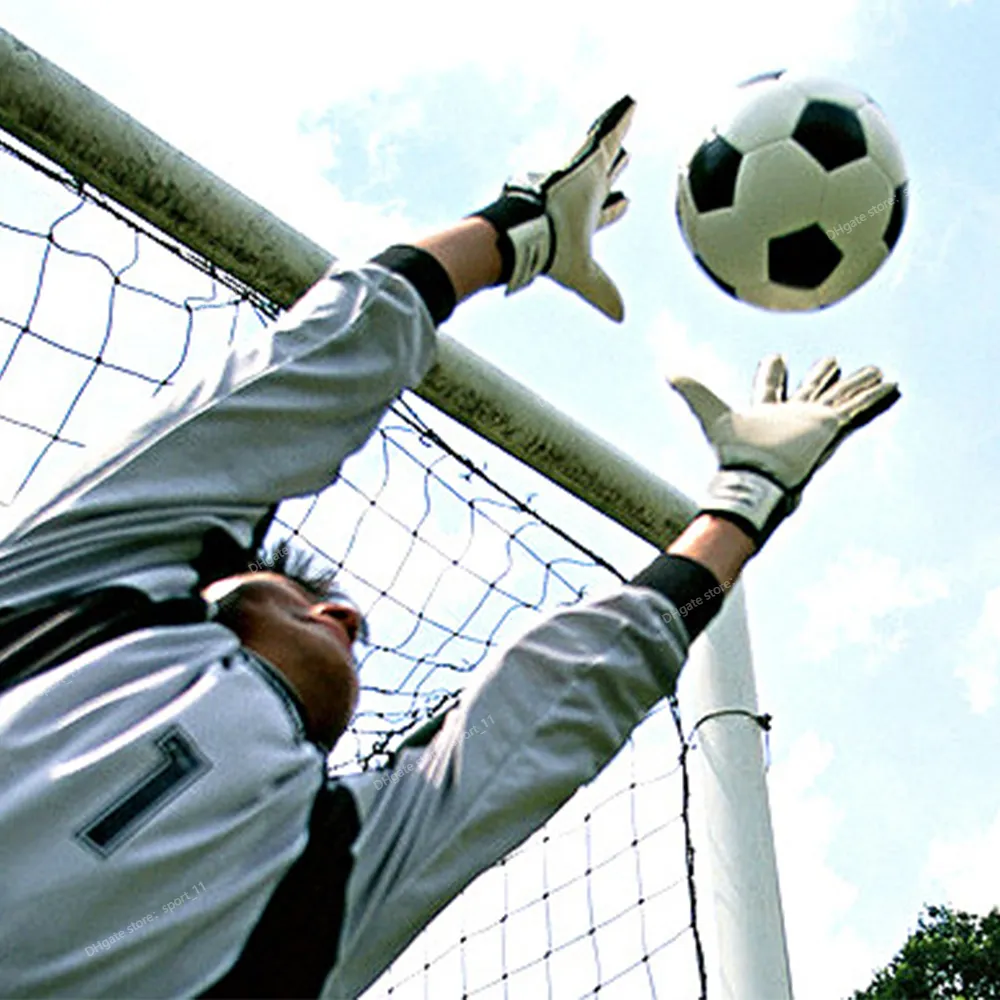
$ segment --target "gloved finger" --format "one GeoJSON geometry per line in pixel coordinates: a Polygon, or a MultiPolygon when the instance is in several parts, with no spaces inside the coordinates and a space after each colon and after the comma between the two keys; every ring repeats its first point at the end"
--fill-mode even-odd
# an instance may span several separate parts
{"type": "Polygon", "coordinates": [[[821,402],[838,409],[860,393],[880,383],[882,379],[882,372],[874,366],[866,366],[831,387],[822,395],[821,402]]]}
{"type": "Polygon", "coordinates": [[[828,388],[836,384],[841,374],[841,369],[834,357],[827,357],[816,362],[807,372],[791,399],[797,402],[813,402],[818,400],[828,388]]]}
{"type": "Polygon", "coordinates": [[[612,192],[605,200],[599,212],[595,230],[600,230],[617,221],[624,215],[630,204],[629,199],[620,192],[612,192]]]}
{"type": "Polygon", "coordinates": [[[720,419],[731,412],[731,408],[707,387],[696,380],[683,376],[678,376],[670,379],[670,384],[682,397],[700,424],[707,437],[712,440],[712,429],[720,419]]]}
{"type": "Polygon", "coordinates": [[[635,109],[635,102],[631,97],[625,96],[609,109],[596,124],[592,134],[595,147],[599,146],[605,154],[610,162],[614,163],[622,146],[624,138],[630,127],[635,109]]]}
{"type": "Polygon", "coordinates": [[[902,397],[897,383],[879,383],[856,396],[840,411],[847,419],[845,427],[849,433],[867,424],[886,411],[902,397]]]}
{"type": "Polygon", "coordinates": [[[631,158],[629,153],[623,148],[620,148],[611,165],[608,171],[608,188],[612,187],[616,182],[629,163],[631,158]]]}
{"type": "Polygon", "coordinates": [[[619,100],[594,121],[587,133],[587,138],[561,173],[570,172],[591,156],[600,148],[605,153],[609,162],[613,162],[630,124],[635,105],[634,100],[627,96],[619,100]]]}
{"type": "Polygon", "coordinates": [[[780,355],[772,355],[761,360],[755,374],[751,397],[753,403],[777,403],[785,401],[787,394],[787,385],[788,373],[786,364],[780,355]]]}
{"type": "Polygon", "coordinates": [[[870,422],[893,406],[902,396],[897,384],[879,382],[852,401],[849,410],[842,411],[840,415],[848,417],[840,430],[827,446],[814,467],[813,473],[825,464],[847,436],[870,422]]]}
{"type": "Polygon", "coordinates": [[[588,132],[588,137],[593,140],[594,145],[602,143],[609,137],[614,141],[607,146],[620,146],[624,136],[630,126],[636,103],[629,95],[625,95],[611,106],[596,119],[588,132]]]}

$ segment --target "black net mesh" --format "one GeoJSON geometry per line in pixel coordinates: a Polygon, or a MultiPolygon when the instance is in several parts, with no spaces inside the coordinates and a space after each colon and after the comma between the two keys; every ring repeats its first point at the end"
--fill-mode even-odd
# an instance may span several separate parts
{"type": "MultiPolygon", "coordinates": [[[[329,762],[335,772],[383,765],[398,742],[459,690],[486,658],[539,615],[619,585],[622,574],[571,536],[599,516],[409,394],[393,407],[364,451],[347,462],[341,482],[319,495],[282,504],[273,530],[334,567],[371,622],[371,640],[359,656],[363,693],[357,716],[329,762]]],[[[23,490],[45,492],[60,482],[88,445],[107,440],[179,373],[209,363],[241,338],[254,336],[277,308],[74,181],[9,138],[0,156],[0,516],[23,490]]],[[[686,766],[687,747],[674,706],[665,705],[645,722],[606,771],[572,800],[549,825],[479,879],[448,907],[366,996],[373,997],[701,997],[706,992],[695,914],[686,766]]]]}

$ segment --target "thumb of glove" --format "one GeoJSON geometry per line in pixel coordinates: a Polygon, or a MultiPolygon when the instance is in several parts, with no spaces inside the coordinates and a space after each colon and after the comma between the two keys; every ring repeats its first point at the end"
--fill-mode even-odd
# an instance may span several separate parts
{"type": "Polygon", "coordinates": [[[587,301],[614,321],[622,322],[624,315],[624,304],[618,288],[603,269],[592,259],[584,274],[572,283],[564,282],[569,287],[576,291],[587,301]]]}
{"type": "Polygon", "coordinates": [[[670,380],[671,385],[685,401],[700,424],[708,440],[714,443],[713,431],[719,420],[732,412],[731,407],[700,382],[684,376],[679,376],[670,380]]]}

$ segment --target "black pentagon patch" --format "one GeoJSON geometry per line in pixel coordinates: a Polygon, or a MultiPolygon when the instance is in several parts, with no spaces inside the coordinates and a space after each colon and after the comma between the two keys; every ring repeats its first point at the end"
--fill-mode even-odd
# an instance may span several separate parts
{"type": "Polygon", "coordinates": [[[815,289],[828,279],[843,258],[843,253],[834,244],[818,224],[813,224],[801,230],[769,241],[768,250],[768,276],[771,281],[790,287],[810,290],[815,289]]]}
{"type": "Polygon", "coordinates": [[[703,142],[689,164],[689,181],[694,202],[700,213],[733,206],[737,175],[743,155],[719,135],[703,142]]]}
{"type": "Polygon", "coordinates": [[[738,298],[735,288],[725,282],[715,274],[707,265],[701,257],[695,254],[695,260],[709,278],[720,288],[726,293],[734,298],[738,298]]]}
{"type": "Polygon", "coordinates": [[[894,191],[892,210],[883,238],[889,252],[893,250],[900,236],[905,219],[907,207],[907,183],[905,182],[894,191]]]}
{"type": "Polygon", "coordinates": [[[867,150],[864,133],[860,120],[854,111],[835,103],[824,101],[810,101],[801,115],[792,136],[803,148],[829,171],[866,156],[867,150]]]}

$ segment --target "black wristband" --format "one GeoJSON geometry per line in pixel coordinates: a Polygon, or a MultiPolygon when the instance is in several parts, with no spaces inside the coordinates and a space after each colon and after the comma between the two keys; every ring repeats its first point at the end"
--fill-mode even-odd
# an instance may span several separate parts
{"type": "Polygon", "coordinates": [[[457,300],[455,290],[445,269],[435,257],[423,249],[407,245],[394,245],[372,258],[372,262],[380,265],[404,277],[416,290],[424,302],[437,327],[448,319],[454,310],[457,300]]]}
{"type": "Polygon", "coordinates": [[[721,608],[724,596],[735,581],[720,581],[703,565],[684,556],[662,554],[630,581],[630,585],[655,590],[670,601],[678,611],[671,617],[682,619],[691,642],[695,639],[711,621],[721,608]]]}
{"type": "Polygon", "coordinates": [[[534,198],[505,194],[496,201],[469,216],[482,218],[491,224],[497,233],[496,245],[501,258],[501,271],[496,285],[508,285],[513,273],[515,258],[514,248],[508,234],[508,230],[545,214],[542,205],[534,198]]]}

